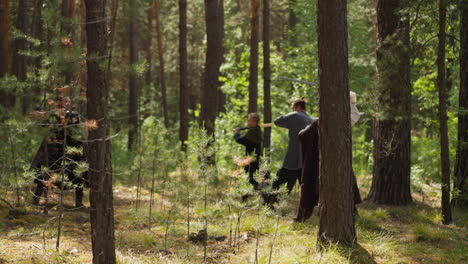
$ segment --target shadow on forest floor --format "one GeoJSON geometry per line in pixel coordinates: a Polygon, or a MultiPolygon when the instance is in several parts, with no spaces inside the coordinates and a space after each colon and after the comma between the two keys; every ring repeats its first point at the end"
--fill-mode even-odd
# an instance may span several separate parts
{"type": "MultiPolygon", "coordinates": [[[[238,219],[236,212],[229,211],[221,200],[217,203],[210,201],[209,235],[226,237],[225,241],[210,241],[207,250],[208,255],[206,263],[253,263],[255,254],[258,250],[258,264],[268,264],[271,252],[272,263],[290,264],[297,263],[369,264],[391,263],[468,263],[468,234],[467,229],[468,213],[458,210],[454,210],[455,223],[447,226],[441,225],[439,208],[428,202],[424,203],[417,196],[414,203],[405,207],[378,206],[365,202],[358,206],[359,216],[356,222],[358,245],[350,249],[330,249],[321,253],[317,252],[315,239],[317,235],[318,217],[316,209],[312,218],[304,223],[294,223],[293,219],[297,209],[298,193],[296,188],[287,202],[288,206],[277,218],[273,215],[263,215],[261,210],[247,210],[243,212],[237,235],[230,237],[230,232],[235,233],[238,219]],[[260,224],[262,228],[259,243],[255,237],[260,224]]],[[[172,264],[199,263],[203,257],[203,246],[187,241],[188,232],[195,233],[203,229],[203,199],[195,196],[191,201],[191,210],[190,225],[187,225],[186,207],[183,203],[173,204],[169,193],[156,196],[151,219],[148,214],[149,196],[148,190],[143,190],[138,212],[135,207],[136,188],[116,185],[114,195],[114,203],[116,227],[116,246],[119,263],[168,263],[172,264]]],[[[43,214],[43,208],[28,205],[23,208],[27,213],[9,217],[9,209],[0,205],[0,263],[90,263],[91,253],[89,209],[74,210],[73,206],[74,192],[67,192],[65,198],[65,208],[60,253],[55,250],[58,211],[51,209],[56,207],[56,202],[48,202],[49,215],[43,214]]],[[[86,198],[85,204],[90,205],[86,198]]]]}
{"type": "MultiPolygon", "coordinates": [[[[359,244],[354,247],[351,250],[350,255],[349,253],[350,264],[375,264],[378,262],[375,262],[374,257],[364,248],[360,245],[359,244]]],[[[348,256],[343,256],[346,257],[348,256]]]]}

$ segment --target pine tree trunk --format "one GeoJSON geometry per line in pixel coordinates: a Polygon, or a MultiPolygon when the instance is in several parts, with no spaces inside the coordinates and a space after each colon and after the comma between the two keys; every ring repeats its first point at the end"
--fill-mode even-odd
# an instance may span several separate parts
{"type": "Polygon", "coordinates": [[[289,25],[289,29],[290,31],[294,31],[295,28],[297,23],[298,23],[298,19],[297,15],[296,15],[294,10],[297,3],[297,0],[289,0],[289,19],[288,23],[289,25]]]}
{"type": "Polygon", "coordinates": [[[80,3],[80,19],[82,24],[80,27],[80,38],[81,46],[84,47],[86,46],[86,23],[85,25],[86,19],[86,15],[85,0],[81,0],[80,3]]]}
{"type": "MultiPolygon", "coordinates": [[[[85,0],[80,0],[80,20],[82,24],[81,23],[80,30],[80,46],[82,50],[85,50],[87,40],[86,39],[86,13],[85,0]]],[[[82,99],[86,94],[87,78],[86,69],[86,65],[80,64],[80,68],[79,73],[77,84],[80,90],[80,95],[82,99]]],[[[83,100],[79,103],[79,112],[82,113],[86,113],[86,102],[87,101],[83,100]]],[[[83,116],[86,118],[86,115],[83,116]]]]}
{"type": "Polygon", "coordinates": [[[137,9],[135,1],[129,0],[129,5],[130,13],[128,33],[129,33],[129,61],[130,65],[129,78],[129,121],[128,144],[128,150],[134,150],[138,135],[138,112],[139,90],[139,84],[138,77],[133,67],[137,64],[138,60],[138,56],[137,35],[138,34],[137,27],[136,15],[137,9]]]}
{"type": "MultiPolygon", "coordinates": [[[[110,140],[101,140],[107,138],[109,134],[108,119],[108,98],[109,90],[105,64],[101,60],[87,59],[88,78],[87,101],[87,115],[90,120],[95,120],[99,123],[97,129],[89,131],[88,135],[89,143],[89,152],[88,161],[90,168],[89,172],[90,188],[90,201],[91,231],[93,258],[93,264],[112,264],[116,263],[115,247],[114,240],[114,223],[112,181],[111,148],[110,140]]],[[[105,0],[86,0],[87,18],[87,24],[86,28],[87,36],[87,56],[90,58],[99,58],[108,54],[107,37],[107,23],[105,12],[105,0]]]]}
{"type": "Polygon", "coordinates": [[[375,114],[374,127],[374,162],[372,186],[368,198],[371,202],[381,204],[406,205],[412,201],[410,187],[411,108],[410,60],[409,45],[409,20],[402,12],[404,0],[396,1],[379,0],[377,8],[378,41],[377,58],[378,82],[376,93],[378,109],[375,114]]]}
{"type": "MultiPolygon", "coordinates": [[[[44,42],[44,38],[43,33],[44,33],[42,16],[42,10],[43,0],[35,0],[34,2],[32,18],[31,25],[31,36],[38,39],[44,42]]],[[[36,60],[35,64],[39,63],[41,61],[37,59],[36,60]]],[[[35,66],[39,67],[41,65],[39,64],[35,66]]]]}
{"type": "Polygon", "coordinates": [[[218,94],[220,70],[220,61],[222,61],[223,39],[220,28],[220,23],[222,23],[220,8],[222,0],[205,0],[205,18],[206,22],[207,44],[205,68],[201,102],[201,120],[209,135],[214,135],[218,96],[212,96],[218,94]]]}
{"type": "MultiPolygon", "coordinates": [[[[42,8],[43,0],[35,0],[34,3],[31,26],[30,32],[32,37],[38,39],[43,43],[44,39],[44,34],[42,15],[42,8]]],[[[29,63],[34,67],[36,77],[39,77],[40,74],[39,69],[41,68],[41,64],[42,56],[39,56],[31,59],[33,60],[29,63]]],[[[42,86],[38,83],[34,83],[32,89],[33,98],[41,98],[41,92],[42,86]]],[[[35,48],[40,51],[44,51],[44,45],[42,44],[35,48]]],[[[34,106],[34,101],[32,103],[34,106]]]]}
{"type": "Polygon", "coordinates": [[[446,17],[447,13],[445,0],[439,0],[439,37],[438,35],[439,42],[437,63],[438,69],[438,75],[437,80],[439,100],[439,111],[440,133],[440,150],[442,179],[442,221],[444,224],[448,224],[452,222],[450,199],[450,171],[449,150],[448,133],[447,120],[446,75],[445,53],[446,41],[446,17]]]}
{"type": "Polygon", "coordinates": [[[181,143],[181,147],[183,151],[187,151],[186,141],[188,140],[189,124],[189,118],[188,113],[189,101],[188,78],[188,70],[187,47],[187,0],[179,0],[179,71],[180,91],[179,106],[180,118],[179,139],[181,143]]]}
{"type": "MultiPolygon", "coordinates": [[[[14,41],[13,45],[12,68],[12,73],[16,76],[18,80],[22,82],[26,81],[27,73],[27,57],[19,53],[27,51],[27,42],[25,38],[21,37],[17,37],[14,41]]],[[[16,28],[22,33],[20,34],[28,35],[28,0],[19,0],[18,5],[16,24],[16,28]]],[[[30,99],[31,101],[30,93],[28,90],[29,87],[25,87],[25,90],[23,90],[22,107],[22,114],[25,115],[29,112],[30,106],[30,99]]]]}
{"type": "MultiPolygon", "coordinates": [[[[62,0],[62,8],[61,12],[63,19],[61,27],[62,27],[62,32],[70,37],[71,40],[74,41],[73,32],[74,28],[72,26],[72,20],[74,16],[75,12],[75,0],[62,0]]],[[[67,67],[63,73],[65,77],[65,83],[67,84],[71,84],[73,77],[73,66],[68,64],[67,67]]],[[[66,49],[71,49],[71,47],[66,47],[66,49]]]]}
{"type": "Polygon", "coordinates": [[[251,4],[250,35],[250,54],[249,77],[249,99],[248,112],[253,113],[258,111],[258,49],[258,41],[259,19],[259,0],[251,0],[251,4]]]}
{"type": "MultiPolygon", "coordinates": [[[[296,26],[299,21],[297,16],[295,10],[297,4],[297,0],[289,0],[289,12],[288,25],[286,35],[287,41],[290,47],[298,47],[298,43],[297,43],[295,31],[296,31],[296,26]]],[[[292,49],[286,53],[285,56],[288,56],[293,57],[297,56],[296,52],[292,49]]]]}
{"type": "Polygon", "coordinates": [[[147,21],[146,42],[146,56],[147,70],[145,74],[145,82],[148,87],[151,83],[152,63],[152,34],[153,26],[154,6],[150,1],[149,6],[147,12],[147,21]]]}
{"type": "Polygon", "coordinates": [[[154,1],[156,7],[155,10],[156,18],[155,16],[156,22],[157,37],[158,47],[159,69],[160,80],[162,100],[162,104],[164,120],[165,127],[168,128],[169,126],[168,108],[167,99],[167,91],[165,79],[165,69],[163,49],[163,39],[161,27],[160,14],[160,5],[159,0],[154,1]]]}
{"type": "MultiPolygon", "coordinates": [[[[270,55],[270,0],[263,0],[263,61],[264,97],[264,123],[272,123],[271,95],[271,78],[270,55]]],[[[271,128],[264,128],[264,138],[263,145],[267,152],[267,154],[270,153],[271,139],[271,128]]]]}
{"type": "MultiPolygon", "coordinates": [[[[220,54],[218,58],[218,67],[222,67],[221,66],[224,61],[224,46],[222,41],[224,40],[224,0],[219,0],[218,3],[218,22],[219,20],[218,28],[221,40],[222,40],[220,44],[220,50],[219,52],[220,54]]],[[[217,104],[217,115],[225,111],[226,97],[226,96],[220,88],[223,84],[223,82],[219,80],[218,88],[217,95],[218,93],[217,104]]],[[[221,71],[220,74],[221,76],[221,71]]]]}
{"type": "Polygon", "coordinates": [[[468,0],[461,0],[461,21],[460,38],[461,42],[460,53],[460,80],[459,103],[459,107],[460,111],[458,115],[458,143],[456,159],[454,172],[456,180],[455,188],[459,191],[459,195],[454,200],[454,204],[458,206],[468,207],[468,129],[468,0]]]}
{"type": "Polygon", "coordinates": [[[352,187],[352,161],[351,128],[349,100],[349,87],[347,9],[346,0],[317,0],[318,22],[319,83],[320,102],[319,106],[320,112],[319,134],[320,156],[320,217],[318,237],[318,242],[322,247],[336,242],[343,245],[353,245],[356,241],[356,236],[353,213],[354,209],[354,203],[352,187]]]}
{"type": "MultiPolygon", "coordinates": [[[[7,74],[9,70],[10,57],[9,46],[9,41],[10,19],[10,0],[0,0],[0,78],[7,74]]],[[[3,107],[8,108],[14,108],[16,99],[15,95],[4,91],[0,89],[0,103],[3,107]]]]}

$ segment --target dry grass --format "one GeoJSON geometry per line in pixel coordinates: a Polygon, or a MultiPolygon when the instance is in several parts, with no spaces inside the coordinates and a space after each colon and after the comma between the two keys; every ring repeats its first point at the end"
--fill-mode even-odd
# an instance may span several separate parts
{"type": "MultiPolygon", "coordinates": [[[[437,197],[415,195],[415,203],[407,207],[376,206],[365,203],[359,206],[359,217],[356,224],[359,244],[355,248],[345,249],[335,246],[320,253],[316,250],[316,240],[318,219],[316,214],[304,224],[297,224],[292,221],[295,214],[298,196],[297,188],[287,202],[290,206],[282,210],[277,223],[275,215],[262,216],[263,211],[258,209],[246,211],[241,221],[239,239],[235,247],[229,246],[229,226],[231,220],[235,223],[235,217],[230,220],[227,207],[221,199],[210,202],[213,214],[210,219],[208,230],[210,235],[226,235],[226,241],[209,241],[207,263],[254,263],[257,242],[256,233],[261,225],[261,233],[258,245],[258,263],[269,263],[271,245],[274,243],[271,263],[415,263],[468,263],[468,213],[463,211],[454,211],[455,224],[445,226],[441,225],[439,210],[436,206],[437,197]],[[273,236],[278,229],[276,241],[273,236]]],[[[136,189],[117,185],[115,193],[116,240],[118,263],[201,263],[203,258],[203,246],[187,241],[186,209],[181,204],[174,213],[168,214],[173,204],[157,195],[151,225],[148,216],[149,193],[145,189],[139,212],[135,211],[133,202],[136,196],[136,189]]],[[[51,219],[57,215],[57,211],[51,211],[49,215],[40,215],[40,210],[30,207],[25,208],[30,214],[14,218],[8,216],[8,209],[0,206],[0,263],[91,263],[91,253],[89,217],[86,210],[65,212],[64,231],[60,253],[55,252],[56,221],[51,219]],[[44,250],[43,233],[46,239],[44,250]]],[[[201,198],[193,198],[192,202],[190,230],[194,233],[203,227],[201,198]]],[[[72,204],[73,194],[67,192],[66,203],[72,204]]]]}

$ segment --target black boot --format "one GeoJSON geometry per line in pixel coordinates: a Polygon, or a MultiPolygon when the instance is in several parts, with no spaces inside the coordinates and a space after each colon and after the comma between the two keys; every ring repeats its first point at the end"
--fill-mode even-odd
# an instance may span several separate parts
{"type": "Polygon", "coordinates": [[[76,187],[75,190],[75,207],[78,208],[82,207],[84,206],[82,201],[83,199],[83,187],[76,187]]]}
{"type": "Polygon", "coordinates": [[[34,193],[33,198],[32,204],[35,205],[39,205],[39,202],[43,192],[44,188],[44,187],[38,184],[34,193]]]}

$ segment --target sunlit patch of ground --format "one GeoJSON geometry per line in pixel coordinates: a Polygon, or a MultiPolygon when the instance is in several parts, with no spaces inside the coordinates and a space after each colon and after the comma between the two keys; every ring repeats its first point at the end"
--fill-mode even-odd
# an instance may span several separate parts
{"type": "MultiPolygon", "coordinates": [[[[318,253],[316,242],[318,220],[317,211],[306,223],[296,223],[292,221],[297,210],[298,192],[296,188],[284,207],[279,213],[265,215],[263,209],[245,209],[240,221],[237,214],[230,213],[222,197],[213,195],[208,202],[211,209],[208,219],[208,234],[214,237],[208,241],[205,263],[254,263],[257,259],[259,263],[386,263],[468,263],[468,212],[454,210],[454,224],[446,226],[440,224],[440,216],[437,195],[430,195],[437,188],[427,186],[424,191],[413,195],[415,202],[406,207],[376,206],[365,202],[359,206],[359,216],[356,223],[359,244],[350,250],[333,246],[322,252],[318,253]]],[[[136,211],[136,187],[116,186],[114,193],[117,256],[119,263],[202,263],[204,256],[203,243],[195,243],[187,241],[188,233],[196,233],[204,227],[204,220],[201,210],[203,206],[203,197],[199,195],[191,198],[190,218],[187,217],[187,207],[183,204],[173,204],[174,194],[159,192],[155,195],[150,219],[149,214],[149,191],[145,188],[141,193],[141,200],[136,211]]],[[[65,210],[59,253],[56,252],[57,221],[58,211],[52,210],[45,216],[42,209],[29,206],[24,207],[27,213],[9,217],[9,210],[0,204],[0,263],[91,263],[91,249],[89,214],[88,210],[65,210]]],[[[73,203],[73,192],[66,192],[66,208],[70,208],[73,203]]],[[[362,188],[363,197],[367,190],[365,184],[362,188]]]]}

